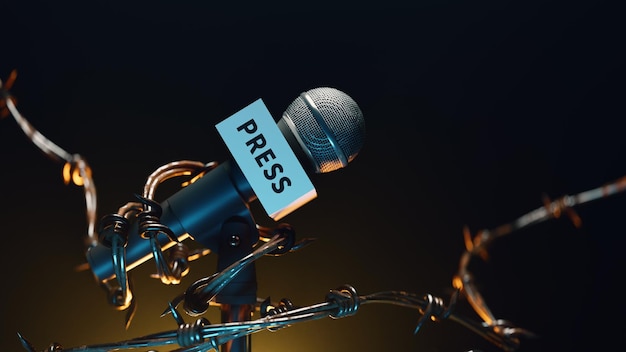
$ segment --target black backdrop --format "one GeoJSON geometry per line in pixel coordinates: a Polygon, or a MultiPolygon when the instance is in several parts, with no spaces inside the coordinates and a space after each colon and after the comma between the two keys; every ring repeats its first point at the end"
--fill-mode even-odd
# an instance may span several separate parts
{"type": "MultiPolygon", "coordinates": [[[[366,119],[367,141],[359,156],[346,169],[313,177],[319,197],[284,219],[295,227],[300,237],[315,237],[319,240],[300,252],[258,261],[259,297],[289,298],[298,306],[321,302],[328,290],[349,282],[362,294],[392,289],[448,297],[463,247],[462,226],[475,230],[498,226],[542,205],[542,194],[554,198],[591,189],[626,175],[624,120],[623,17],[606,1],[437,1],[372,3],[325,1],[303,5],[155,1],[148,3],[18,1],[1,5],[0,75],[4,81],[15,68],[19,75],[12,89],[21,111],[41,133],[70,153],[82,154],[91,165],[98,194],[98,216],[109,214],[141,192],[147,176],[159,166],[174,160],[225,161],[229,155],[213,125],[261,97],[276,119],[301,91],[327,85],[343,90],[358,102],[366,119]]],[[[117,341],[175,328],[173,319],[158,317],[169,301],[196,279],[214,273],[216,258],[209,256],[192,263],[191,272],[180,286],[166,286],[148,276],[156,269],[151,261],[134,270],[138,312],[128,331],[123,328],[123,314],[112,309],[88,272],[74,271],[84,261],[83,244],[87,224],[82,189],[61,182],[61,165],[46,158],[26,137],[11,118],[0,120],[0,194],[4,208],[0,214],[4,247],[3,351],[21,351],[16,332],[20,332],[41,350],[54,340],[66,347],[117,341]]],[[[488,263],[477,262],[475,276],[494,315],[541,335],[537,340],[522,340],[521,351],[600,349],[622,340],[624,305],[618,287],[623,276],[624,194],[577,208],[583,226],[577,229],[564,218],[520,231],[494,243],[488,263]]],[[[253,336],[254,351],[342,351],[407,350],[434,351],[498,350],[489,343],[453,322],[430,323],[413,336],[419,312],[395,306],[367,305],[352,317],[303,323],[275,332],[262,332],[253,336]]],[[[466,301],[460,301],[458,311],[474,318],[466,301]]],[[[257,211],[257,223],[275,225],[257,211]]],[[[208,312],[210,321],[219,322],[218,312],[208,312]]]]}

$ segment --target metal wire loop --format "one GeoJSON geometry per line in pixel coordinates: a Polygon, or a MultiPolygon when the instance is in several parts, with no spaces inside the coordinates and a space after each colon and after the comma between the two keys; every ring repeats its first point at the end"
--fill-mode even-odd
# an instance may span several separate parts
{"type": "Polygon", "coordinates": [[[159,233],[166,234],[173,242],[179,242],[177,236],[166,226],[160,223],[160,217],[162,214],[162,209],[159,203],[153,200],[137,195],[136,196],[144,206],[144,210],[138,214],[139,226],[139,235],[144,238],[149,238],[159,233]]]}
{"type": "Polygon", "coordinates": [[[446,307],[444,302],[442,298],[433,296],[432,294],[426,294],[424,297],[425,307],[419,309],[421,316],[414,331],[414,334],[417,334],[426,321],[429,320],[436,322],[446,318],[452,313],[452,309],[456,302],[456,298],[458,295],[458,291],[456,291],[452,298],[450,307],[446,307]]]}
{"type": "Polygon", "coordinates": [[[128,242],[128,237],[129,221],[124,216],[117,214],[108,214],[103,217],[98,228],[98,239],[101,244],[109,248],[113,247],[113,242],[117,241],[117,243],[126,246],[128,242]]]}
{"type": "Polygon", "coordinates": [[[183,243],[176,243],[173,247],[169,249],[169,259],[171,268],[171,272],[173,276],[179,279],[186,275],[189,271],[189,262],[188,258],[190,253],[188,246],[183,243]]]}
{"type": "MultiPolygon", "coordinates": [[[[283,313],[285,313],[295,308],[291,300],[287,298],[282,298],[276,307],[271,305],[269,296],[261,305],[260,309],[262,318],[274,316],[283,313]]],[[[268,327],[267,330],[273,332],[281,329],[290,326],[288,325],[282,325],[284,326],[268,327]]]]}
{"type": "Polygon", "coordinates": [[[338,319],[344,317],[354,315],[357,311],[360,305],[360,301],[359,297],[355,288],[349,285],[344,285],[336,289],[331,290],[326,296],[326,300],[333,303],[337,304],[337,309],[333,312],[328,315],[334,319],[338,319]]]}
{"type": "MultiPolygon", "coordinates": [[[[272,331],[293,323],[329,317],[335,319],[356,314],[361,304],[374,303],[389,303],[418,309],[421,314],[415,332],[428,320],[436,321],[449,318],[478,333],[489,341],[507,351],[515,351],[519,346],[519,337],[537,336],[504,320],[496,319],[485,303],[476,286],[468,269],[470,261],[476,255],[486,258],[487,248],[494,240],[524,228],[567,214],[578,228],[582,221],[573,208],[626,191],[626,176],[609,183],[574,195],[566,195],[554,201],[545,196],[543,206],[526,213],[510,222],[492,229],[481,229],[474,238],[467,227],[464,231],[466,250],[461,257],[458,272],[453,279],[453,285],[457,290],[446,308],[442,299],[428,294],[421,298],[408,292],[384,292],[360,297],[353,286],[345,285],[326,293],[326,302],[296,309],[289,300],[284,299],[275,307],[270,306],[269,298],[262,308],[263,318],[273,318],[227,325],[221,324],[212,326],[207,319],[201,318],[187,325],[174,307],[184,299],[186,312],[192,315],[205,313],[213,296],[245,267],[262,255],[278,255],[301,248],[312,241],[308,239],[294,244],[294,233],[290,226],[281,227],[270,237],[262,239],[268,242],[222,272],[196,282],[174,300],[164,314],[171,313],[178,324],[178,330],[168,331],[117,343],[69,348],[67,352],[106,351],[178,343],[182,348],[177,352],[218,349],[220,343],[259,331],[266,326],[272,331]],[[483,320],[479,323],[452,313],[459,292],[465,295],[474,310],[483,320]]],[[[16,77],[16,71],[12,71],[6,83],[0,82],[0,118],[11,115],[25,134],[41,151],[54,160],[64,162],[64,180],[84,187],[87,210],[88,229],[86,243],[89,248],[99,242],[113,249],[113,259],[119,286],[107,281],[100,282],[112,304],[119,310],[131,307],[126,317],[127,328],[134,312],[135,302],[132,295],[132,281],[126,276],[125,255],[128,228],[127,211],[137,211],[140,236],[150,240],[159,276],[164,283],[175,283],[188,270],[189,251],[168,227],[160,223],[161,206],[153,200],[156,187],[167,179],[179,176],[192,176],[182,187],[195,181],[218,164],[213,162],[208,164],[190,161],[175,162],[163,166],[150,175],[145,185],[143,196],[137,196],[141,202],[136,209],[134,203],[120,209],[120,213],[104,217],[97,239],[95,234],[96,192],[88,163],[78,154],[70,154],[41,134],[17,111],[16,100],[9,91],[16,77]],[[157,240],[158,234],[164,234],[177,244],[170,253],[171,267],[163,258],[161,246],[157,240]]],[[[17,333],[22,345],[28,352],[37,351],[22,335],[17,333]]],[[[56,342],[42,352],[60,352],[64,349],[56,342]]]]}
{"type": "Polygon", "coordinates": [[[194,316],[200,315],[205,313],[208,309],[210,304],[206,297],[202,294],[202,290],[214,279],[219,275],[219,271],[210,276],[198,280],[193,283],[187,289],[184,293],[182,297],[184,300],[184,309],[189,315],[194,316]]]}
{"type": "Polygon", "coordinates": [[[183,347],[187,347],[199,344],[204,342],[204,337],[202,331],[202,327],[211,323],[205,318],[198,318],[195,322],[191,324],[188,323],[179,325],[177,332],[177,343],[183,347]]]}
{"type": "Polygon", "coordinates": [[[277,248],[267,254],[267,255],[272,256],[278,256],[287,253],[292,250],[295,244],[296,235],[294,230],[292,226],[286,223],[281,223],[274,229],[273,234],[275,235],[279,235],[282,240],[279,244],[277,248]]]}
{"type": "Polygon", "coordinates": [[[173,274],[169,263],[164,259],[162,249],[157,237],[159,233],[165,234],[170,240],[178,243],[180,242],[176,235],[165,225],[160,222],[160,218],[162,211],[160,204],[153,200],[139,195],[135,196],[142,202],[144,210],[137,215],[139,223],[138,231],[140,236],[145,239],[149,239],[151,244],[152,252],[158,272],[154,275],[159,278],[163,284],[178,284],[181,280],[181,276],[173,274]]]}
{"type": "Polygon", "coordinates": [[[125,310],[130,306],[132,298],[132,294],[129,290],[125,290],[120,286],[112,286],[107,283],[100,284],[106,292],[109,303],[113,306],[118,310],[125,310]]]}

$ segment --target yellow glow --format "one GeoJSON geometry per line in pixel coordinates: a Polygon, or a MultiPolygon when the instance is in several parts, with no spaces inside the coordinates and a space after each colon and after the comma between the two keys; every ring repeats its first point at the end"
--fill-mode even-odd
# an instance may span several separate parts
{"type": "MultiPolygon", "coordinates": [[[[84,182],[83,178],[80,174],[80,169],[74,167],[74,165],[70,162],[65,162],[62,172],[64,182],[66,185],[69,184],[70,180],[77,186],[83,186],[84,182]]],[[[91,169],[87,166],[85,169],[86,177],[91,178],[91,169]]]]}
{"type": "Polygon", "coordinates": [[[267,313],[272,310],[276,308],[277,307],[271,306],[273,305],[268,305],[266,308],[265,312],[261,312],[263,313],[267,313]]]}
{"type": "Polygon", "coordinates": [[[453,281],[452,279],[452,284],[454,288],[461,290],[463,287],[463,283],[460,277],[458,276],[454,276],[453,281]]]}
{"type": "Polygon", "coordinates": [[[71,177],[70,173],[71,171],[71,163],[67,162],[64,165],[62,172],[63,176],[64,184],[68,185],[71,177]]]}
{"type": "Polygon", "coordinates": [[[82,186],[84,183],[83,179],[80,175],[79,171],[76,169],[75,169],[72,174],[72,180],[74,184],[78,186],[82,186]]]}
{"type": "Polygon", "coordinates": [[[189,255],[187,259],[189,260],[187,261],[193,261],[207,255],[211,253],[210,249],[203,249],[203,250],[195,254],[189,255]]]}
{"type": "MultiPolygon", "coordinates": [[[[199,178],[203,177],[206,172],[201,172],[188,181],[182,183],[181,186],[184,187],[185,187],[193,183],[199,179],[199,178]]],[[[185,175],[189,175],[191,174],[190,172],[186,172],[185,175]]]]}

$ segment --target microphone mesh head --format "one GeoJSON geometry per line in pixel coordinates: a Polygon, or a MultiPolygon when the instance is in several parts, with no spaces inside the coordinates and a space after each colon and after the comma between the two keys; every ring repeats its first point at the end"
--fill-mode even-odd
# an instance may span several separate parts
{"type": "Polygon", "coordinates": [[[362,112],[358,105],[351,97],[339,90],[327,87],[321,87],[304,92],[287,107],[283,116],[304,151],[314,164],[317,173],[329,172],[344,167],[357,156],[364,143],[365,137],[365,126],[362,112]]]}

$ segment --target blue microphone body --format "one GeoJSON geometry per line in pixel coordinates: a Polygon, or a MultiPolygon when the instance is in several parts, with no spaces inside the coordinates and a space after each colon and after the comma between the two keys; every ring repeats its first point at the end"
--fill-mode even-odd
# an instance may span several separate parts
{"type": "MultiPolygon", "coordinates": [[[[245,223],[253,229],[256,225],[247,205],[257,198],[236,163],[227,160],[194,182],[171,196],[161,203],[162,211],[160,222],[167,227],[182,241],[189,236],[196,241],[217,254],[220,245],[218,236],[224,223],[233,218],[245,223]]],[[[126,249],[127,271],[152,258],[150,241],[138,235],[136,220],[130,229],[126,249]]],[[[106,246],[100,244],[87,250],[87,260],[96,280],[101,281],[114,278],[114,267],[111,260],[111,249],[106,246]]],[[[160,234],[158,238],[160,244],[163,249],[171,247],[174,243],[165,234],[160,234]]]]}
{"type": "MultiPolygon", "coordinates": [[[[259,235],[248,204],[258,198],[236,162],[227,161],[212,169],[200,178],[160,203],[163,211],[158,221],[166,226],[182,241],[189,237],[218,254],[225,246],[223,233],[248,232],[247,242],[237,245],[241,250],[239,259],[248,253],[257,240],[259,235]]],[[[306,172],[325,173],[344,167],[358,155],[365,138],[365,127],[361,110],[351,97],[336,89],[324,87],[312,89],[303,93],[288,106],[277,126],[306,172]]],[[[98,282],[103,282],[115,277],[111,248],[99,244],[88,249],[86,255],[89,266],[98,282]]],[[[136,221],[131,226],[126,251],[126,267],[127,271],[152,258],[151,242],[139,236],[136,221]]],[[[163,251],[176,243],[163,234],[159,234],[158,239],[163,251]]],[[[219,258],[218,270],[233,262],[231,258],[225,259],[219,258]]]]}

